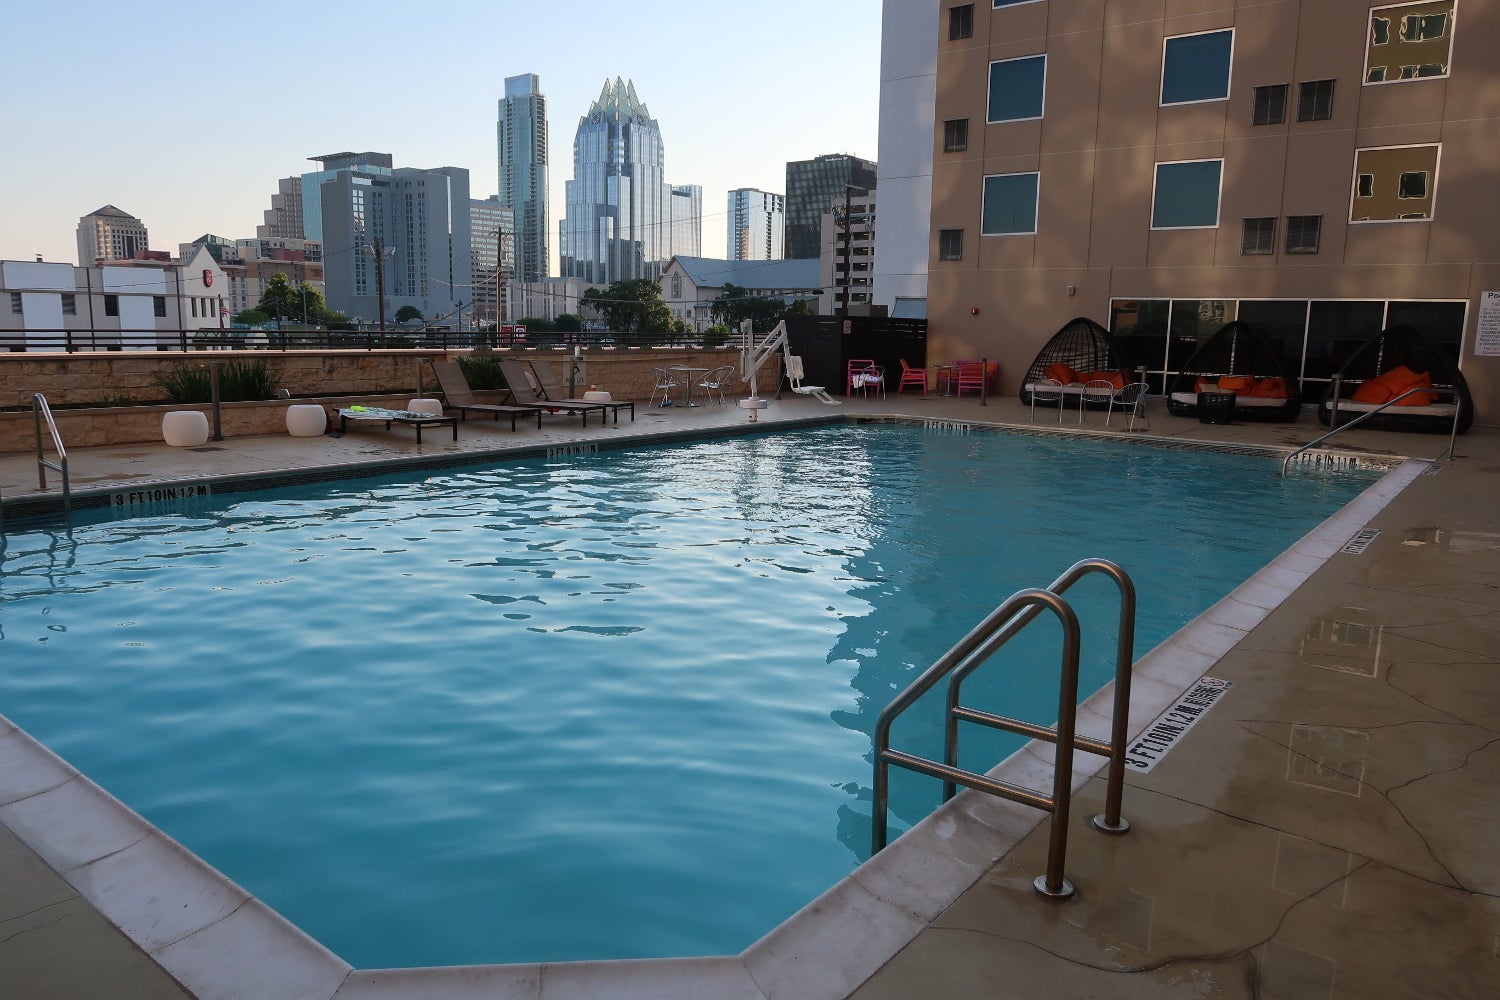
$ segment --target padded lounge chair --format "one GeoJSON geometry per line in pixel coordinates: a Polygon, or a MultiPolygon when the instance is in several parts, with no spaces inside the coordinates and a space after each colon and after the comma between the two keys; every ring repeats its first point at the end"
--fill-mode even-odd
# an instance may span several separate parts
{"type": "MultiPolygon", "coordinates": [[[[528,363],[536,377],[543,399],[548,402],[564,401],[570,402],[563,387],[561,378],[551,362],[543,360],[533,360],[528,363]]],[[[620,409],[629,409],[631,421],[635,419],[634,403],[630,401],[610,401],[597,402],[612,414],[617,425],[620,409]]]]}
{"type": "Polygon", "coordinates": [[[1108,406],[1108,395],[1098,396],[1083,393],[1083,383],[1108,374],[1113,385],[1116,375],[1121,386],[1130,380],[1124,376],[1130,369],[1130,361],[1123,349],[1107,329],[1086,317],[1077,317],[1060,328],[1039,351],[1021,380],[1020,397],[1023,404],[1031,406],[1033,390],[1041,388],[1050,380],[1060,382],[1063,387],[1062,396],[1057,396],[1055,387],[1046,387],[1040,402],[1047,404],[1056,403],[1060,408],[1078,397],[1080,404],[1108,406]]]}
{"type": "Polygon", "coordinates": [[[1284,421],[1296,420],[1300,413],[1301,398],[1296,379],[1288,376],[1274,347],[1256,328],[1246,322],[1234,321],[1223,326],[1197,349],[1171,383],[1168,395],[1168,410],[1174,416],[1199,416],[1199,393],[1235,392],[1232,416],[1237,419],[1284,421]]]}
{"type": "Polygon", "coordinates": [[[609,404],[593,402],[547,399],[540,382],[529,363],[511,360],[497,362],[505,378],[514,402],[518,404],[538,406],[549,412],[560,412],[578,415],[585,427],[587,424],[587,413],[598,412],[602,424],[609,404]]]}
{"type": "MultiPolygon", "coordinates": [[[[1431,398],[1414,405],[1417,395],[1384,410],[1361,425],[1449,434],[1453,429],[1456,414],[1458,434],[1466,432],[1473,423],[1474,403],[1464,376],[1453,359],[1456,350],[1446,350],[1414,328],[1393,325],[1360,347],[1338,373],[1340,397],[1337,406],[1340,425],[1378,408],[1380,403],[1354,400],[1361,386],[1402,367],[1413,373],[1426,375],[1435,389],[1447,390],[1428,394],[1431,398]]],[[[1328,427],[1332,418],[1334,385],[1330,384],[1326,395],[1318,409],[1319,422],[1328,427]]]]}
{"type": "Polygon", "coordinates": [[[431,365],[445,398],[446,408],[459,411],[461,419],[466,420],[467,412],[490,413],[496,421],[503,415],[510,416],[513,433],[516,429],[518,416],[535,416],[539,430],[544,407],[534,404],[483,404],[476,402],[461,366],[455,361],[433,361],[431,365]]]}

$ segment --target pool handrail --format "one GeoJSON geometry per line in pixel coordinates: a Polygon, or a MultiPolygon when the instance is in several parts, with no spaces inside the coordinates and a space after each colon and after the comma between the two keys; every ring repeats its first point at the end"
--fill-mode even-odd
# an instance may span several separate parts
{"type": "Polygon", "coordinates": [[[1052,813],[1046,874],[1033,880],[1037,893],[1055,899],[1069,898],[1075,891],[1064,875],[1068,816],[1070,808],[1073,753],[1077,748],[1111,757],[1106,813],[1094,819],[1095,828],[1108,833],[1125,833],[1130,825],[1119,816],[1122,795],[1135,612],[1135,589],[1129,576],[1117,565],[1105,559],[1087,559],[1075,564],[1047,589],[1023,589],[1007,599],[902,692],[880,714],[875,729],[872,834],[872,855],[884,848],[887,840],[890,763],[944,780],[945,801],[959,784],[1052,813]],[[1064,629],[1057,727],[1047,728],[958,706],[958,686],[968,674],[1045,610],[1054,612],[1064,629]],[[1118,643],[1114,720],[1109,744],[1076,735],[1080,632],[1076,613],[1060,593],[1090,572],[1104,572],[1114,578],[1121,591],[1121,630],[1118,643]],[[956,722],[961,719],[1046,740],[1056,744],[1052,796],[960,768],[956,765],[956,722]],[[890,748],[890,729],[895,719],[946,676],[957,670],[962,673],[950,682],[945,727],[945,755],[942,763],[890,748]]]}
{"type": "Polygon", "coordinates": [[[1453,459],[1458,425],[1463,412],[1463,399],[1457,388],[1438,386],[1425,386],[1413,387],[1342,425],[1338,422],[1341,379],[1335,376],[1330,402],[1331,409],[1330,420],[1331,429],[1311,442],[1289,453],[1284,459],[1281,474],[1285,477],[1291,462],[1295,457],[1313,448],[1342,431],[1352,428],[1369,418],[1377,415],[1415,393],[1449,393],[1454,397],[1455,411],[1447,450],[1432,460],[1453,459]]]}
{"type": "Polygon", "coordinates": [[[47,490],[46,470],[51,469],[60,473],[62,480],[62,492],[65,517],[71,519],[71,499],[67,452],[47,401],[43,393],[33,393],[33,410],[35,426],[39,489],[47,490]],[[55,463],[46,459],[43,448],[42,426],[44,419],[59,460],[55,463]]]}

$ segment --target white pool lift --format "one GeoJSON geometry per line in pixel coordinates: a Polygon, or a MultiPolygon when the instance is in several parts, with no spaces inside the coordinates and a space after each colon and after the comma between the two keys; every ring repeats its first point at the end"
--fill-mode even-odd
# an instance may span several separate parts
{"type": "Polygon", "coordinates": [[[791,389],[796,393],[813,397],[828,405],[839,405],[840,401],[830,397],[823,386],[802,384],[805,374],[802,358],[791,353],[785,321],[781,321],[758,345],[749,323],[742,324],[741,380],[750,383],[750,397],[738,401],[738,405],[749,412],[749,421],[756,422],[758,411],[769,406],[769,401],[759,396],[756,383],[757,370],[779,350],[782,354],[784,370],[791,389]]]}

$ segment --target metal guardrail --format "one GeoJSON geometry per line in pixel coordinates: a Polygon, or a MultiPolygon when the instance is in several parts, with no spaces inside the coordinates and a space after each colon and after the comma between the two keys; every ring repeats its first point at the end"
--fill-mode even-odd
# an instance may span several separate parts
{"type": "Polygon", "coordinates": [[[61,475],[65,518],[71,518],[71,500],[67,453],[46,398],[42,393],[34,393],[33,398],[33,409],[36,432],[36,442],[39,488],[47,490],[46,470],[51,469],[61,475]],[[59,460],[55,463],[47,460],[44,453],[42,431],[44,420],[59,460]]]}
{"type": "Polygon", "coordinates": [[[884,848],[887,840],[890,763],[943,780],[945,802],[962,785],[1051,812],[1047,871],[1032,883],[1039,894],[1058,899],[1070,898],[1075,888],[1064,878],[1073,753],[1077,749],[1110,757],[1105,813],[1095,817],[1092,824],[1102,832],[1123,834],[1130,826],[1121,816],[1136,606],[1133,580],[1119,566],[1105,559],[1086,559],[1075,564],[1047,588],[1022,590],[1004,602],[909,686],[879,716],[875,730],[872,854],[884,848]],[[960,705],[961,682],[1046,609],[1058,616],[1064,631],[1057,727],[1046,727],[960,705]],[[1076,735],[1080,634],[1076,615],[1061,594],[1082,578],[1097,571],[1110,576],[1120,589],[1121,603],[1111,738],[1108,743],[1076,735]],[[1054,743],[1057,747],[1051,796],[958,767],[959,721],[966,721],[1054,743]],[[950,673],[945,715],[944,760],[939,762],[890,748],[890,729],[896,718],[950,673]]]}
{"type": "Polygon", "coordinates": [[[306,350],[380,350],[413,349],[446,350],[527,348],[550,349],[665,348],[696,349],[728,346],[729,337],[695,332],[676,334],[600,331],[568,332],[531,330],[524,334],[501,332],[390,327],[386,330],[259,330],[57,329],[0,331],[0,352],[47,351],[65,353],[86,353],[123,351],[306,350]]]}
{"type": "Polygon", "coordinates": [[[1462,414],[1463,402],[1458,390],[1453,388],[1426,386],[1409,389],[1388,401],[1342,425],[1338,423],[1341,380],[1335,377],[1331,399],[1330,430],[1316,439],[1288,454],[1284,459],[1281,471],[1282,477],[1286,476],[1291,462],[1295,457],[1310,450],[1339,433],[1354,427],[1366,420],[1379,414],[1415,393],[1448,393],[1454,397],[1454,416],[1447,450],[1433,461],[1453,458],[1456,445],[1457,428],[1462,414]]]}

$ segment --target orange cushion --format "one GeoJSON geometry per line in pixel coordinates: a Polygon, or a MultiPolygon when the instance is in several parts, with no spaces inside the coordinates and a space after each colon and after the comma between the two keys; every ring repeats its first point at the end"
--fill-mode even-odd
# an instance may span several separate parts
{"type": "Polygon", "coordinates": [[[1107,381],[1114,389],[1123,388],[1125,384],[1123,376],[1120,372],[1099,371],[1085,374],[1078,376],[1082,382],[1097,381],[1107,381]]]}
{"type": "Polygon", "coordinates": [[[1221,376],[1218,381],[1219,390],[1227,392],[1239,392],[1252,389],[1256,383],[1256,379],[1252,376],[1221,376]]]}
{"type": "Polygon", "coordinates": [[[1078,375],[1071,367],[1064,363],[1058,362],[1047,366],[1042,373],[1045,378],[1054,379],[1066,385],[1078,380],[1078,375]]]}
{"type": "Polygon", "coordinates": [[[1268,377],[1259,380],[1246,394],[1258,398],[1270,398],[1287,399],[1289,394],[1284,379],[1277,377],[1268,377]]]}
{"type": "Polygon", "coordinates": [[[1416,373],[1402,364],[1380,375],[1377,380],[1389,388],[1394,396],[1408,388],[1414,387],[1424,379],[1430,380],[1426,373],[1416,373]]]}
{"type": "MultiPolygon", "coordinates": [[[[1439,399],[1434,393],[1415,392],[1411,395],[1398,401],[1395,405],[1400,406],[1421,406],[1430,405],[1439,399]]],[[[1406,386],[1401,390],[1431,387],[1433,384],[1429,373],[1422,373],[1414,383],[1406,386]]],[[[1395,394],[1399,395],[1399,391],[1395,394]]]]}
{"type": "Polygon", "coordinates": [[[1364,382],[1357,387],[1351,398],[1352,402],[1372,404],[1378,404],[1387,402],[1391,399],[1393,394],[1388,386],[1378,379],[1372,379],[1364,382]]]}

